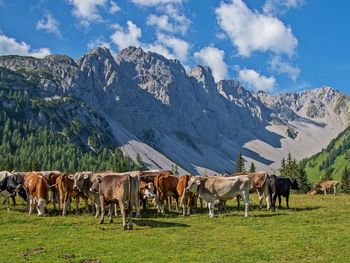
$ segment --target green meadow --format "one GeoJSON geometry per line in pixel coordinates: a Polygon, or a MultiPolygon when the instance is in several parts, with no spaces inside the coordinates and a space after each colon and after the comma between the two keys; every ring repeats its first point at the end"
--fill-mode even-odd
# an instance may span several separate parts
{"type": "Polygon", "coordinates": [[[1,227],[0,252],[0,262],[350,262],[350,196],[342,195],[313,196],[301,195],[291,195],[290,210],[282,209],[275,212],[257,209],[257,197],[254,193],[251,197],[250,217],[244,218],[244,210],[237,211],[235,201],[228,202],[229,211],[221,214],[217,213],[215,218],[210,219],[205,209],[196,214],[185,217],[175,211],[162,216],[156,214],[154,207],[140,219],[134,219],[134,231],[123,231],[120,216],[115,217],[113,224],[98,225],[98,220],[88,214],[76,215],[72,212],[65,218],[52,211],[50,206],[48,215],[40,218],[35,215],[28,215],[25,211],[25,204],[21,203],[8,212],[4,206],[0,204],[0,223],[1,227]]]}

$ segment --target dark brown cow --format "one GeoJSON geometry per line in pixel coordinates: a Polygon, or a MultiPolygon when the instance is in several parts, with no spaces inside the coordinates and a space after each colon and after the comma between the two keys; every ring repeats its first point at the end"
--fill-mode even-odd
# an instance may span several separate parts
{"type": "Polygon", "coordinates": [[[262,203],[264,195],[265,196],[267,205],[267,209],[270,209],[271,205],[271,203],[268,185],[267,186],[267,181],[268,173],[265,171],[259,171],[261,172],[245,173],[247,172],[241,173],[237,173],[233,174],[234,176],[239,175],[248,175],[251,179],[251,183],[250,192],[253,193],[251,192],[257,191],[259,199],[259,209],[263,208],[262,207],[262,203]]]}
{"type": "MultiPolygon", "coordinates": [[[[60,211],[60,204],[59,200],[58,191],[56,183],[57,178],[62,174],[60,171],[40,171],[40,172],[46,179],[49,185],[51,194],[52,194],[52,200],[54,208],[55,210],[56,208],[56,204],[58,201],[58,208],[60,211]]],[[[50,197],[49,195],[49,199],[51,199],[50,197]]]]}
{"type": "Polygon", "coordinates": [[[339,183],[338,181],[334,180],[325,180],[323,181],[322,181],[315,186],[315,188],[319,188],[323,191],[324,195],[326,195],[328,191],[333,189],[334,193],[334,195],[336,195],[337,187],[339,183]]]}
{"type": "Polygon", "coordinates": [[[45,177],[40,173],[35,172],[31,172],[25,175],[24,187],[26,188],[28,194],[29,206],[29,214],[33,213],[32,212],[33,206],[35,205],[37,206],[38,216],[40,216],[44,215],[45,211],[46,199],[47,201],[48,196],[49,186],[45,177]]]}
{"type": "Polygon", "coordinates": [[[195,198],[195,193],[190,192],[186,191],[187,186],[189,181],[192,176],[190,175],[183,175],[179,177],[179,180],[177,186],[177,192],[180,198],[180,203],[182,206],[183,211],[183,215],[186,215],[186,206],[187,208],[187,215],[190,215],[191,209],[192,208],[193,210],[194,206],[194,201],[198,199],[195,198]]]}
{"type": "MultiPolygon", "coordinates": [[[[132,229],[132,223],[131,219],[132,215],[132,208],[134,204],[138,202],[138,198],[135,200],[134,196],[138,196],[139,192],[139,187],[138,178],[127,174],[117,176],[113,175],[107,175],[103,177],[98,176],[91,187],[91,191],[99,194],[101,206],[101,211],[100,224],[104,223],[104,213],[106,204],[118,203],[121,211],[124,231],[126,229],[132,229]],[[126,202],[128,210],[129,220],[128,224],[126,224],[126,212],[127,210],[125,206],[126,202]]],[[[112,223],[113,221],[113,215],[112,206],[109,206],[110,218],[109,222],[112,223]]]]}
{"type": "MultiPolygon", "coordinates": [[[[178,209],[178,200],[179,194],[178,196],[177,189],[178,179],[176,176],[168,174],[162,173],[158,175],[157,175],[155,179],[154,180],[154,186],[156,194],[156,201],[159,214],[160,213],[164,213],[164,201],[168,201],[168,197],[174,197],[176,202],[176,209],[178,209]]],[[[168,205],[168,209],[170,212],[171,208],[171,203],[169,200],[168,205]]]]}

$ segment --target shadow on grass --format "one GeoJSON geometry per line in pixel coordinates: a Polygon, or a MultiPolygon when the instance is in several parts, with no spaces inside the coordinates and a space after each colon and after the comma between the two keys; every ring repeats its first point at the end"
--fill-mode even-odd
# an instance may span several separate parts
{"type": "Polygon", "coordinates": [[[156,228],[160,228],[177,227],[189,227],[189,225],[181,223],[167,222],[154,220],[148,219],[136,219],[138,220],[133,220],[133,223],[139,226],[145,227],[156,228]]]}

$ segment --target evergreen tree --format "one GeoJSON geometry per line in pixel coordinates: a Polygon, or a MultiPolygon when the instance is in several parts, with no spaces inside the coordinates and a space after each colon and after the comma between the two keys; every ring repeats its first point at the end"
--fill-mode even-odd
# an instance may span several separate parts
{"type": "Polygon", "coordinates": [[[172,171],[174,175],[179,175],[178,168],[179,167],[175,164],[172,164],[172,171]]]}
{"type": "Polygon", "coordinates": [[[342,172],[340,184],[340,190],[342,193],[346,193],[349,194],[350,192],[350,172],[347,167],[348,166],[345,166],[342,172]]]}
{"type": "Polygon", "coordinates": [[[323,175],[322,176],[321,180],[324,181],[329,180],[333,180],[332,175],[333,169],[330,167],[328,167],[325,171],[323,175]]]}
{"type": "Polygon", "coordinates": [[[236,173],[246,172],[245,167],[245,159],[243,157],[242,153],[240,152],[238,156],[236,161],[235,172],[236,173]]]}
{"type": "Polygon", "coordinates": [[[249,167],[249,172],[252,173],[256,171],[256,168],[254,162],[251,162],[250,169],[249,167]]]}
{"type": "Polygon", "coordinates": [[[306,173],[304,166],[302,162],[301,161],[298,165],[297,175],[296,178],[300,189],[299,192],[305,193],[311,189],[311,186],[306,173]]]}

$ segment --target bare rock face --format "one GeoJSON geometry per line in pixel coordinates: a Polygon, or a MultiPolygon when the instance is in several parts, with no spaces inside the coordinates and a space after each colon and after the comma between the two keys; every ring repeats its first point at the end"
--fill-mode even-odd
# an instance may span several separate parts
{"type": "MultiPolygon", "coordinates": [[[[248,162],[254,161],[259,169],[275,170],[279,165],[281,159],[290,152],[297,158],[302,158],[317,152],[349,124],[349,97],[332,88],[324,87],[301,93],[291,93],[271,95],[261,92],[254,93],[245,89],[238,80],[222,80],[215,84],[210,68],[198,65],[188,75],[179,60],[170,60],[156,53],[144,51],[140,48],[130,47],[123,50],[114,58],[107,48],[94,49],[75,61],[65,55],[52,55],[39,59],[29,57],[9,56],[0,57],[0,67],[30,76],[33,71],[39,77],[35,82],[35,87],[44,99],[56,96],[76,97],[81,100],[107,122],[111,129],[116,142],[126,154],[135,159],[138,152],[149,168],[170,169],[173,162],[181,166],[180,172],[188,171],[195,174],[209,174],[213,172],[229,172],[233,170],[238,153],[242,152],[248,162]]],[[[7,101],[3,105],[10,105],[7,101]]]]}

